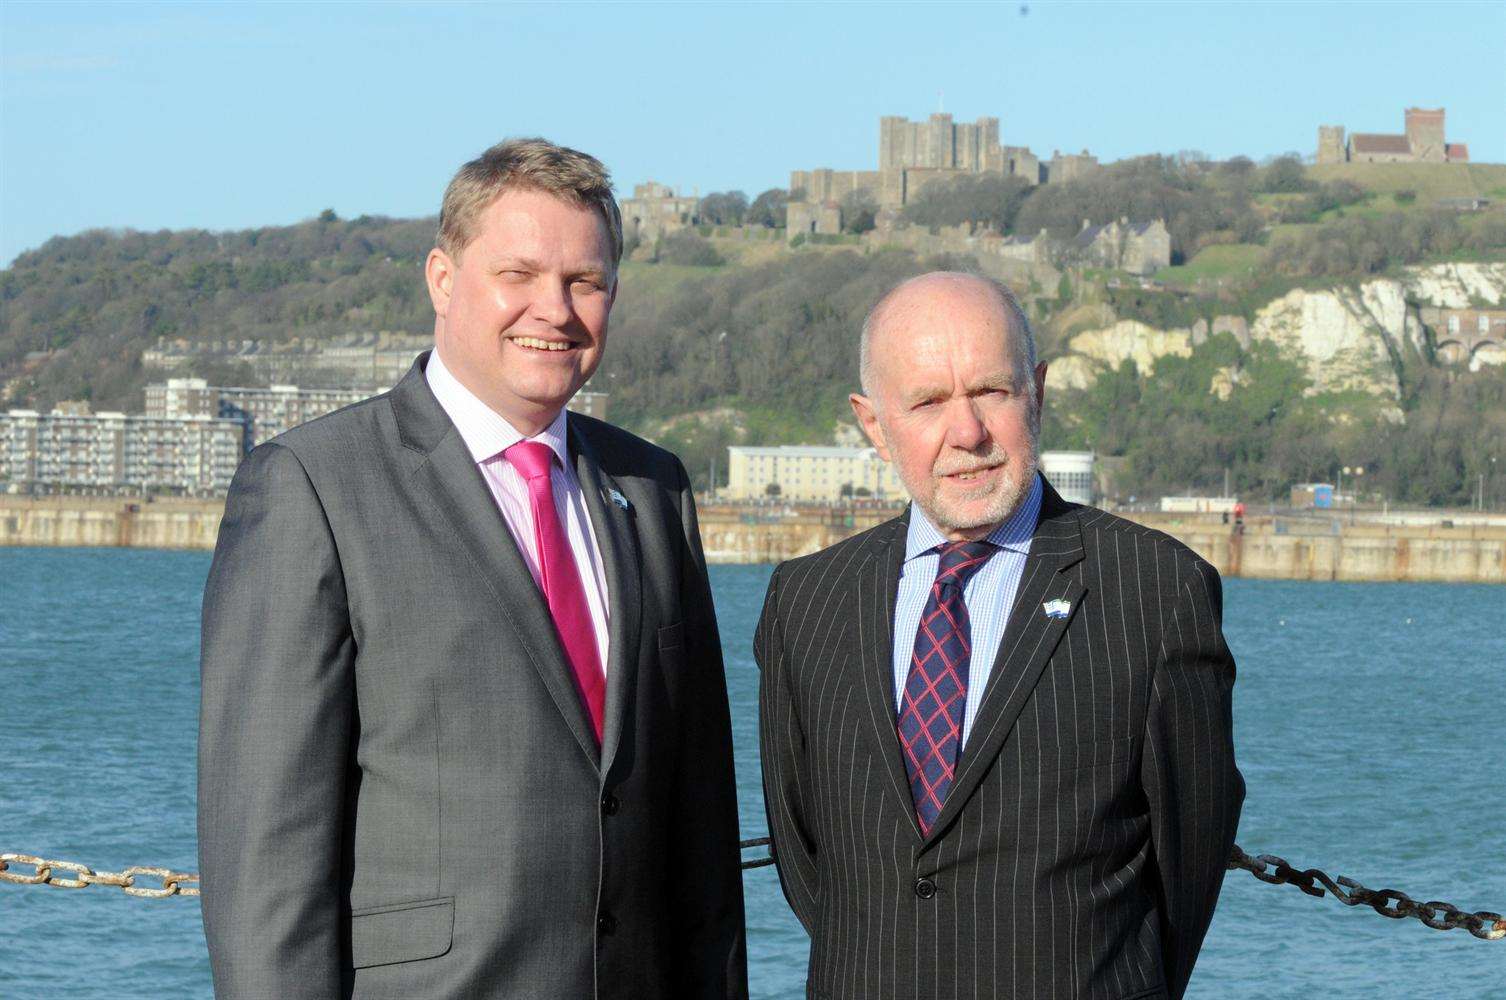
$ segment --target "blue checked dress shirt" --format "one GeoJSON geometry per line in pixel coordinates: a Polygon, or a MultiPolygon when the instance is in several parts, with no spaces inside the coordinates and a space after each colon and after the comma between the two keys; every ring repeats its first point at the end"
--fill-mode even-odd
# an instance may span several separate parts
{"type": "MultiPolygon", "coordinates": [[[[1037,526],[1042,496],[1041,480],[1037,474],[1027,495],[1013,515],[985,539],[1001,549],[964,585],[964,598],[970,620],[971,648],[966,704],[961,735],[963,748],[984,694],[1022,576],[1031,541],[1037,526]]],[[[937,573],[939,555],[936,549],[948,540],[913,503],[894,617],[893,662],[894,704],[901,707],[920,621],[937,573]]]]}

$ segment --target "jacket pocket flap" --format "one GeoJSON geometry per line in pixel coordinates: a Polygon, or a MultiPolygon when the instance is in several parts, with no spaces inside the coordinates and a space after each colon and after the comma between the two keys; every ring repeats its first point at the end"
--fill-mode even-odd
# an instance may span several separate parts
{"type": "Polygon", "coordinates": [[[437,957],[449,951],[452,943],[454,916],[454,897],[443,897],[353,910],[351,937],[352,963],[356,969],[437,957]]]}
{"type": "Polygon", "coordinates": [[[684,622],[680,621],[657,629],[658,646],[660,650],[678,649],[684,645],[684,633],[685,629],[684,622]]]}

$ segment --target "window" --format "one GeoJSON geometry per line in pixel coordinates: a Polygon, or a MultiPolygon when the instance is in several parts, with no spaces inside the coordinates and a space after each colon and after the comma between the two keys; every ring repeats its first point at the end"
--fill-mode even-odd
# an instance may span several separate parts
{"type": "Polygon", "coordinates": [[[1449,315],[1447,324],[1449,333],[1457,335],[1460,329],[1460,323],[1458,315],[1449,315]]]}
{"type": "Polygon", "coordinates": [[[1490,317],[1482,314],[1478,317],[1477,324],[1478,332],[1483,335],[1489,333],[1490,323],[1490,317]]]}

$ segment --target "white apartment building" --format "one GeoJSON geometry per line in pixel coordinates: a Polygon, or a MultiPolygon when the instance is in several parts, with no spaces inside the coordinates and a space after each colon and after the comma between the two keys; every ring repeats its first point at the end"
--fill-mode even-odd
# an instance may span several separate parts
{"type": "Polygon", "coordinates": [[[46,415],[32,410],[15,409],[0,415],[0,480],[7,491],[99,490],[108,492],[126,489],[198,495],[224,494],[244,453],[245,425],[239,420],[200,416],[156,417],[110,412],[95,414],[54,412],[46,415]]]}
{"type": "Polygon", "coordinates": [[[219,417],[244,420],[247,426],[247,449],[254,447],[297,425],[370,397],[374,392],[363,389],[337,389],[301,388],[295,385],[272,385],[266,388],[214,387],[201,378],[175,378],[145,388],[146,415],[150,417],[219,417]]]}
{"type": "Polygon", "coordinates": [[[904,499],[907,495],[892,467],[871,448],[806,446],[747,447],[729,447],[729,482],[724,495],[729,499],[740,500],[764,499],[774,496],[787,501],[836,501],[850,498],[904,499]]]}
{"type": "MultiPolygon", "coordinates": [[[[202,416],[243,419],[247,426],[247,449],[252,448],[300,424],[368,398],[377,390],[357,389],[303,388],[295,385],[275,384],[266,388],[210,386],[203,378],[170,378],[165,383],[149,385],[145,389],[146,416],[158,417],[202,416]]],[[[608,394],[583,389],[568,404],[568,409],[601,419],[606,419],[608,394]]]]}
{"type": "MultiPolygon", "coordinates": [[[[901,501],[908,496],[894,469],[871,448],[803,446],[751,447],[729,447],[729,483],[723,495],[730,500],[758,500],[774,496],[787,501],[839,501],[851,497],[901,501]],[[777,483],[777,493],[770,488],[777,483]]],[[[1091,503],[1093,498],[1093,452],[1048,451],[1040,454],[1040,468],[1047,479],[1068,502],[1091,503]]]]}

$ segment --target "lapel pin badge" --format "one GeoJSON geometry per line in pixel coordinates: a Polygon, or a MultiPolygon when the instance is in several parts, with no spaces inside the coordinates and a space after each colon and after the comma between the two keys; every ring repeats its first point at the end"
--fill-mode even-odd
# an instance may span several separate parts
{"type": "Polygon", "coordinates": [[[1043,604],[1043,611],[1048,618],[1064,619],[1068,616],[1071,609],[1071,603],[1063,599],[1054,599],[1043,604]]]}
{"type": "Polygon", "coordinates": [[[615,489],[608,489],[608,495],[610,500],[619,507],[624,510],[628,510],[630,506],[628,499],[622,493],[615,489]]]}

